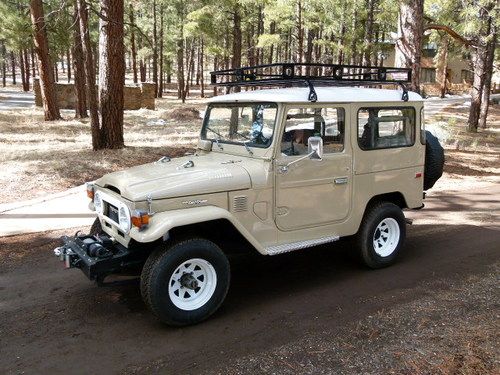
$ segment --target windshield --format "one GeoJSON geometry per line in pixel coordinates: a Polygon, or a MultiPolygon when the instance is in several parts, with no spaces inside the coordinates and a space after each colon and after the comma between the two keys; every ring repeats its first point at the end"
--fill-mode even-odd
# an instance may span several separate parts
{"type": "Polygon", "coordinates": [[[201,134],[201,139],[211,140],[220,143],[226,143],[246,145],[245,146],[266,148],[271,145],[275,126],[277,110],[277,105],[273,103],[215,103],[208,106],[201,134]]]}

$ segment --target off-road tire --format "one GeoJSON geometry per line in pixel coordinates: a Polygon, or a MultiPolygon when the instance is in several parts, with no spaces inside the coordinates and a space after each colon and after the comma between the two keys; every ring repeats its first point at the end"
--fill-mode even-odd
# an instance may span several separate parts
{"type": "MultiPolygon", "coordinates": [[[[373,205],[367,209],[356,237],[356,246],[358,250],[360,259],[368,268],[376,269],[386,267],[394,263],[400,252],[404,243],[406,232],[406,223],[404,215],[400,207],[390,202],[381,202],[373,205]],[[375,248],[375,240],[377,228],[384,223],[388,222],[399,228],[399,234],[397,238],[397,244],[393,241],[394,245],[394,249],[388,254],[384,256],[380,255],[375,248]]],[[[381,235],[380,229],[378,234],[381,235]]]]}
{"type": "Polygon", "coordinates": [[[145,303],[148,307],[160,321],[173,326],[179,326],[195,324],[205,320],[217,310],[225,299],[230,283],[230,265],[226,256],[217,245],[210,241],[199,238],[192,238],[156,249],[150,256],[144,266],[141,275],[141,293],[145,303]],[[193,310],[185,310],[176,306],[169,295],[169,284],[174,273],[181,264],[192,259],[202,259],[210,263],[216,274],[216,284],[215,289],[208,301],[198,308],[193,310]]]}
{"type": "Polygon", "coordinates": [[[432,188],[437,181],[442,175],[445,161],[444,152],[443,148],[436,137],[430,132],[426,130],[426,144],[425,157],[424,180],[424,190],[428,190],[432,188]]]}
{"type": "Polygon", "coordinates": [[[99,219],[97,217],[91,226],[89,234],[92,235],[98,235],[102,233],[102,227],[99,219]]]}

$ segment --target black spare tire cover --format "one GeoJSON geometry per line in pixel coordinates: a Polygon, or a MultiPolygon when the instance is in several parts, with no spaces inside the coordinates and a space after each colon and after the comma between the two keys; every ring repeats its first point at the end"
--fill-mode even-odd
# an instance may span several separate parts
{"type": "Polygon", "coordinates": [[[426,149],[425,158],[424,181],[424,190],[427,190],[433,187],[436,181],[442,176],[444,164],[444,152],[443,148],[440,144],[438,139],[429,131],[425,131],[426,135],[426,149]]]}

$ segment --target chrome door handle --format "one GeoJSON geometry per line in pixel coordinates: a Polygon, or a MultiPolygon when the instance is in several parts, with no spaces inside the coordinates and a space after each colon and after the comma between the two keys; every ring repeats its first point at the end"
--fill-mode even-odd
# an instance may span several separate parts
{"type": "Polygon", "coordinates": [[[339,177],[334,179],[334,183],[337,185],[346,184],[348,183],[348,177],[339,177]]]}

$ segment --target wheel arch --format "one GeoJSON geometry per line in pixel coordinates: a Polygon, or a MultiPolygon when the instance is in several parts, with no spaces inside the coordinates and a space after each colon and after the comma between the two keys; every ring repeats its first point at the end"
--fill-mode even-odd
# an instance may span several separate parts
{"type": "Polygon", "coordinates": [[[168,233],[167,241],[177,241],[178,239],[192,237],[200,237],[208,240],[219,246],[224,253],[229,254],[255,250],[255,248],[250,242],[235,226],[231,221],[225,218],[221,218],[202,222],[198,222],[190,224],[173,227],[168,233]]]}
{"type": "Polygon", "coordinates": [[[367,203],[365,207],[365,214],[367,209],[377,203],[382,202],[389,202],[394,204],[403,209],[408,207],[406,200],[403,194],[397,190],[393,192],[385,193],[376,195],[371,198],[367,203]]]}
{"type": "Polygon", "coordinates": [[[401,208],[401,209],[408,208],[406,200],[403,194],[398,191],[383,193],[375,195],[369,199],[366,203],[361,215],[359,217],[359,221],[356,232],[357,233],[360,229],[363,219],[368,211],[372,207],[378,203],[383,202],[389,202],[394,204],[401,208]]]}
{"type": "Polygon", "coordinates": [[[166,241],[179,238],[183,238],[192,235],[208,239],[219,245],[225,252],[228,248],[227,244],[236,244],[245,249],[254,249],[262,254],[266,254],[265,250],[261,245],[235,217],[228,211],[219,207],[207,206],[158,213],[153,216],[150,222],[150,227],[143,231],[139,231],[137,228],[132,229],[130,236],[135,242],[142,243],[151,243],[162,240],[166,241]]]}

